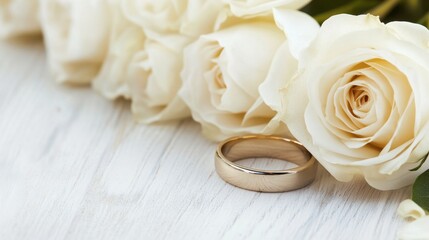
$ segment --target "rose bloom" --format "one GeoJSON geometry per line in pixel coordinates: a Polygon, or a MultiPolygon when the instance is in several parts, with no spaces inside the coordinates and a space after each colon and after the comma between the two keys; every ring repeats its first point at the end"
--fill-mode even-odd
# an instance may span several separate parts
{"type": "Polygon", "coordinates": [[[147,123],[179,119],[190,116],[190,111],[184,102],[177,94],[182,84],[180,75],[183,65],[183,49],[202,33],[211,32],[215,28],[217,19],[225,6],[222,2],[217,0],[209,1],[196,0],[180,1],[158,0],[156,1],[122,1],[122,13],[112,16],[113,26],[110,37],[108,52],[101,71],[94,82],[93,87],[107,97],[113,99],[120,97],[130,98],[132,102],[132,111],[137,121],[147,123]]]}
{"type": "Polygon", "coordinates": [[[107,51],[110,28],[111,24],[112,12],[116,6],[115,1],[101,0],[41,0],[41,20],[45,41],[49,64],[51,71],[58,82],[77,83],[77,84],[90,83],[98,73],[107,51]]]}
{"type": "Polygon", "coordinates": [[[177,92],[180,88],[181,84],[180,73],[182,66],[182,53],[185,46],[189,43],[189,39],[180,35],[172,36],[160,36],[155,39],[151,39],[147,38],[142,29],[135,24],[118,16],[115,22],[110,41],[109,51],[99,74],[93,82],[93,87],[104,96],[110,99],[115,99],[121,97],[127,98],[132,100],[132,111],[137,121],[144,123],[150,123],[184,118],[190,116],[189,110],[183,101],[177,96],[177,92]]]}
{"type": "Polygon", "coordinates": [[[12,37],[25,35],[40,34],[40,24],[38,16],[38,11],[39,5],[38,0],[0,0],[0,37],[12,37]]]}
{"type": "Polygon", "coordinates": [[[298,64],[297,59],[300,51],[312,38],[318,30],[318,24],[309,16],[301,12],[286,10],[274,10],[275,14],[270,18],[240,19],[235,18],[226,22],[226,26],[216,32],[202,36],[185,50],[184,67],[182,74],[183,85],[181,95],[190,108],[194,119],[202,124],[204,135],[213,140],[221,140],[230,136],[241,135],[250,133],[287,135],[288,131],[276,116],[276,109],[279,105],[279,86],[288,82],[296,72],[298,64]]]}
{"type": "Polygon", "coordinates": [[[150,123],[163,121],[180,119],[191,116],[188,108],[181,98],[177,94],[181,86],[180,72],[182,68],[183,62],[182,55],[184,47],[189,43],[187,38],[182,36],[174,36],[174,38],[167,39],[161,38],[155,39],[148,39],[145,43],[145,50],[139,52],[135,54],[129,67],[129,82],[131,90],[132,104],[132,111],[137,120],[144,123],[150,123]]]}
{"type": "Polygon", "coordinates": [[[228,3],[234,15],[242,17],[247,16],[265,14],[271,14],[271,10],[274,8],[298,9],[299,9],[307,4],[312,0],[224,0],[224,2],[228,3]]]}
{"type": "Polygon", "coordinates": [[[131,93],[129,77],[129,67],[133,61],[134,55],[143,50],[145,46],[146,37],[142,29],[137,25],[129,21],[124,15],[119,4],[119,6],[112,12],[111,21],[112,25],[108,42],[109,42],[107,53],[99,73],[95,78],[92,83],[93,88],[105,97],[109,99],[116,99],[122,97],[129,99],[131,98],[131,93]]]}
{"type": "Polygon", "coordinates": [[[334,177],[341,181],[351,181],[355,175],[363,175],[370,185],[378,189],[387,190],[400,188],[412,183],[418,175],[429,168],[429,160],[417,171],[409,171],[418,166],[429,152],[429,102],[428,97],[429,77],[429,30],[420,25],[404,22],[381,23],[378,18],[370,15],[365,16],[337,15],[327,20],[322,26],[318,35],[303,55],[302,68],[298,76],[285,90],[284,108],[285,114],[284,119],[293,135],[305,146],[334,177]]]}

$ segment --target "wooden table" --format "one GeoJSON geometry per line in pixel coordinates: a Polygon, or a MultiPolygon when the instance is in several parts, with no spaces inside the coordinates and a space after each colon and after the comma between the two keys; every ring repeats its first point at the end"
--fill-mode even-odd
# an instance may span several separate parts
{"type": "Polygon", "coordinates": [[[111,102],[98,95],[89,88],[58,85],[50,77],[43,46],[39,40],[0,43],[0,239],[92,239],[312,239],[394,239],[398,228],[404,223],[395,215],[398,204],[410,196],[410,188],[389,192],[376,191],[360,180],[347,184],[337,182],[321,168],[316,181],[309,187],[294,192],[278,194],[263,194],[238,189],[223,182],[214,171],[213,160],[215,145],[202,137],[198,125],[189,120],[149,126],[135,124],[130,113],[129,103],[124,101],[111,102]]]}

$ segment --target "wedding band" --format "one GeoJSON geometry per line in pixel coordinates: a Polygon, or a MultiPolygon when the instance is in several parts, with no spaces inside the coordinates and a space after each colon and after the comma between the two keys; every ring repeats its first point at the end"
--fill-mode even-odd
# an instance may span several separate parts
{"type": "Polygon", "coordinates": [[[299,142],[284,138],[274,136],[253,135],[247,136],[231,138],[219,144],[215,157],[215,164],[216,170],[219,176],[228,183],[243,189],[260,192],[283,192],[295,190],[305,187],[314,181],[316,175],[317,165],[314,157],[299,142]],[[298,165],[297,167],[284,170],[264,170],[247,167],[237,164],[234,162],[249,158],[273,158],[287,161],[298,165]]]}

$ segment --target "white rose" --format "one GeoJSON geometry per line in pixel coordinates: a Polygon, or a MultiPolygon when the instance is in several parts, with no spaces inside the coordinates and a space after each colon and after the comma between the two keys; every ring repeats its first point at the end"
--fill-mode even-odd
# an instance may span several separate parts
{"type": "Polygon", "coordinates": [[[156,39],[147,39],[144,50],[136,53],[133,57],[128,70],[128,77],[131,91],[132,105],[132,111],[138,121],[145,123],[150,123],[184,118],[191,115],[186,105],[177,94],[181,86],[180,72],[183,65],[183,61],[182,56],[184,47],[189,43],[189,39],[183,36],[175,35],[177,36],[163,36],[156,39]]]}
{"type": "Polygon", "coordinates": [[[229,4],[233,14],[240,17],[248,16],[261,15],[267,15],[271,14],[271,10],[274,8],[298,9],[299,9],[307,4],[312,0],[222,0],[229,4]]]}
{"type": "Polygon", "coordinates": [[[129,79],[130,78],[129,69],[135,54],[144,50],[145,46],[146,36],[141,28],[127,19],[124,15],[122,11],[115,11],[112,16],[112,27],[109,40],[109,47],[101,69],[99,73],[92,83],[93,88],[107,98],[112,99],[123,97],[128,99],[131,98],[131,93],[129,79]]]}
{"type": "Polygon", "coordinates": [[[38,13],[39,4],[38,1],[40,0],[0,0],[0,37],[12,37],[16,36],[36,34],[40,33],[40,25],[38,13]]]}
{"type": "Polygon", "coordinates": [[[189,117],[190,113],[187,107],[177,94],[181,86],[180,72],[183,64],[182,53],[185,46],[189,43],[189,39],[180,35],[172,36],[160,36],[156,39],[150,39],[146,37],[141,28],[130,22],[125,21],[115,27],[112,33],[110,49],[107,57],[99,74],[93,83],[93,87],[107,98],[114,99],[120,97],[130,98],[132,101],[132,111],[137,121],[144,123],[151,123],[163,121],[179,119],[189,117]]]}
{"type": "Polygon", "coordinates": [[[93,86],[106,97],[114,99],[121,96],[132,99],[132,111],[138,121],[145,123],[150,123],[184,118],[190,116],[189,109],[177,94],[182,84],[180,73],[183,66],[183,49],[201,33],[211,31],[215,28],[218,17],[223,11],[224,4],[218,0],[208,1],[204,0],[172,1],[167,0],[153,1],[126,1],[121,2],[124,15],[117,16],[114,20],[109,49],[107,57],[100,73],[94,82],[93,86]]]}
{"type": "Polygon", "coordinates": [[[111,24],[112,11],[116,10],[116,5],[111,3],[115,1],[99,0],[41,0],[41,20],[48,56],[49,64],[52,72],[56,80],[60,82],[79,83],[90,83],[97,74],[105,57],[108,46],[109,32],[111,24]]]}
{"type": "Polygon", "coordinates": [[[180,74],[183,64],[183,49],[189,42],[189,38],[177,35],[175,36],[163,36],[156,39],[148,39],[145,43],[145,49],[135,54],[130,64],[127,78],[130,84],[132,104],[132,111],[137,120],[144,123],[150,123],[184,118],[190,116],[188,108],[177,94],[181,86],[180,74]]]}
{"type": "Polygon", "coordinates": [[[300,74],[285,91],[285,120],[291,132],[320,162],[334,177],[341,181],[351,181],[355,175],[363,175],[370,185],[381,190],[397,189],[412,183],[418,175],[429,168],[429,160],[417,171],[409,171],[420,164],[429,151],[429,103],[428,99],[429,77],[429,30],[420,25],[404,22],[392,22],[386,25],[380,22],[378,18],[370,15],[364,16],[338,15],[331,18],[324,23],[318,35],[305,53],[302,62],[303,68],[300,74]]]}
{"type": "Polygon", "coordinates": [[[216,22],[226,5],[220,0],[155,0],[124,0],[123,3],[125,14],[136,23],[143,27],[147,34],[154,32],[165,34],[180,34],[192,37],[197,37],[201,34],[213,31],[216,22]]]}
{"type": "Polygon", "coordinates": [[[202,36],[194,43],[185,50],[184,68],[182,75],[184,85],[181,91],[181,95],[192,111],[193,118],[202,124],[204,135],[213,140],[219,140],[231,136],[250,133],[287,135],[287,130],[275,116],[278,96],[278,82],[282,83],[286,82],[295,74],[297,67],[296,52],[317,33],[318,25],[309,15],[295,11],[283,10],[275,12],[275,18],[277,22],[258,19],[251,19],[240,21],[216,32],[202,36]],[[275,84],[263,86],[266,81],[272,82],[275,84]],[[272,107],[269,103],[273,103],[272,107]]]}

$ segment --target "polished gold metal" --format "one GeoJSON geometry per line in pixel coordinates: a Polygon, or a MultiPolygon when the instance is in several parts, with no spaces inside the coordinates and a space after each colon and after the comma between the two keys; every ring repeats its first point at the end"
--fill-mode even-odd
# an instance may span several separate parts
{"type": "Polygon", "coordinates": [[[299,142],[280,137],[260,135],[247,136],[231,138],[219,144],[216,152],[215,161],[216,170],[220,177],[232,185],[248,190],[262,192],[283,192],[290,191],[302,188],[313,182],[316,175],[317,166],[315,158],[299,142]],[[263,157],[284,160],[298,165],[298,167],[285,170],[264,170],[247,167],[234,163],[237,161],[249,158],[265,158],[263,157]]]}

